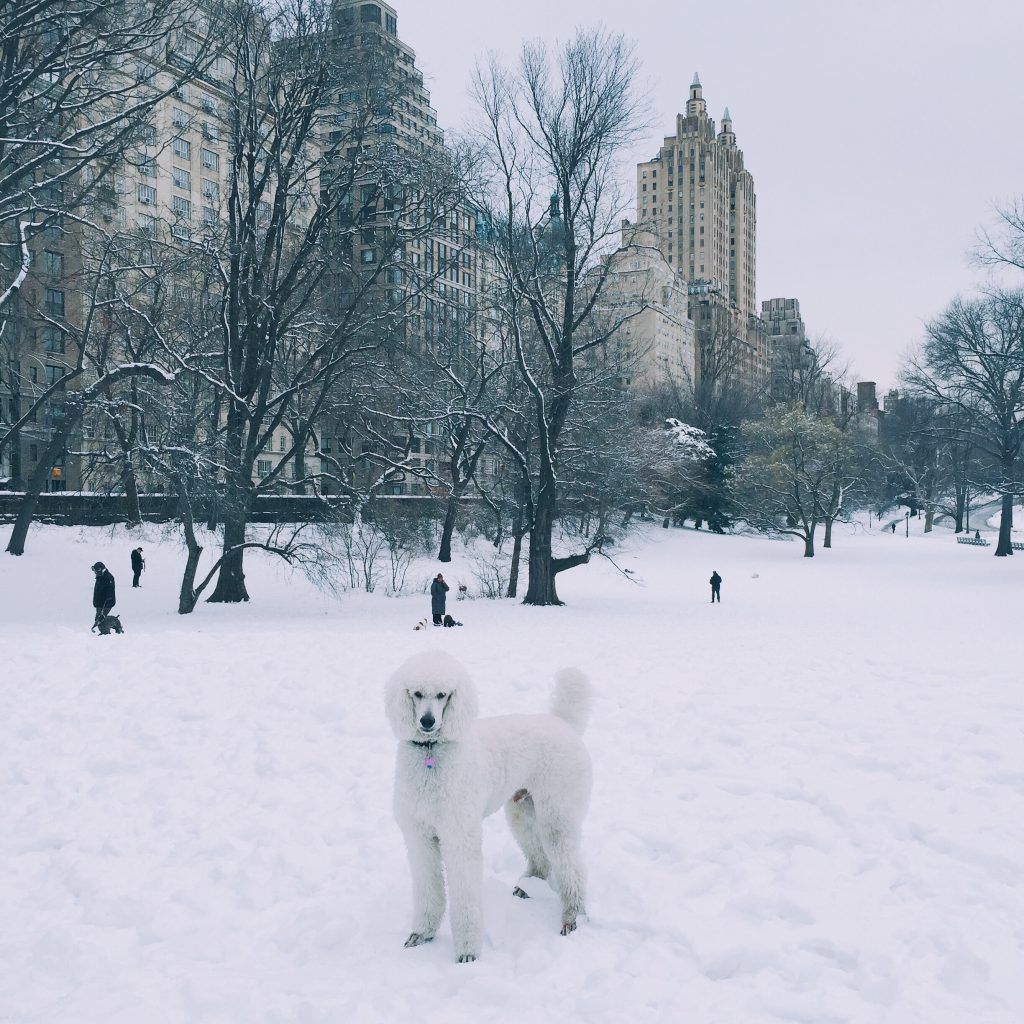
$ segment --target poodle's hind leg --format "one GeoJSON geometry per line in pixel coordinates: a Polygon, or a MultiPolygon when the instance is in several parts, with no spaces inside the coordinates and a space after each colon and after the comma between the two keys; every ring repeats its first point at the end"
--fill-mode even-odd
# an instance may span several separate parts
{"type": "MultiPolygon", "coordinates": [[[[504,806],[505,814],[512,834],[523,853],[527,862],[521,880],[533,877],[547,880],[550,873],[550,864],[536,827],[536,815],[532,797],[524,790],[519,790],[504,806]]],[[[529,898],[528,894],[518,883],[513,891],[514,895],[524,898],[529,898]]]]}
{"type": "Polygon", "coordinates": [[[586,872],[582,862],[580,825],[577,821],[569,820],[550,807],[537,808],[537,824],[536,829],[550,864],[552,886],[559,895],[562,906],[562,923],[561,934],[566,935],[575,930],[578,916],[585,913],[586,872]]]}
{"type": "Polygon", "coordinates": [[[436,836],[427,833],[415,826],[404,830],[413,886],[413,917],[412,930],[405,943],[405,947],[413,947],[432,940],[442,920],[445,908],[445,889],[439,842],[436,836]]]}

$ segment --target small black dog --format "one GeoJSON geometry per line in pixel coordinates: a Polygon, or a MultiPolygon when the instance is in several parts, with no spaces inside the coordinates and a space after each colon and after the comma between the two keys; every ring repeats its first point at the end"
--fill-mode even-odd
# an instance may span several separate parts
{"type": "Polygon", "coordinates": [[[446,614],[443,619],[443,627],[450,628],[464,625],[459,621],[455,620],[450,614],[446,614]]]}
{"type": "Polygon", "coordinates": [[[101,635],[109,635],[112,631],[119,635],[124,634],[124,630],[118,615],[108,614],[95,622],[91,629],[92,632],[97,632],[101,635]]]}

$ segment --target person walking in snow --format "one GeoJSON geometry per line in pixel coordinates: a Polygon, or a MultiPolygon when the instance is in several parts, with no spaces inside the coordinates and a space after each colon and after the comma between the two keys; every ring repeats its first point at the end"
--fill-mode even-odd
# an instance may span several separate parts
{"type": "Polygon", "coordinates": [[[432,582],[430,590],[433,622],[435,626],[443,626],[443,618],[445,613],[446,597],[449,587],[442,574],[438,573],[432,582]]]}
{"type": "Polygon", "coordinates": [[[91,568],[95,576],[93,599],[93,606],[95,610],[95,622],[98,623],[109,614],[116,603],[115,578],[101,561],[93,564],[91,568]]]}
{"type": "Polygon", "coordinates": [[[140,578],[145,566],[145,562],[142,553],[143,548],[139,547],[131,551],[131,563],[133,574],[133,588],[140,588],[140,578]]]}
{"type": "Polygon", "coordinates": [[[720,591],[722,580],[721,576],[715,570],[710,578],[711,590],[712,590],[711,601],[713,603],[717,600],[720,604],[720,591]]]}
{"type": "Polygon", "coordinates": [[[895,534],[897,525],[896,521],[891,522],[891,529],[893,534],[895,534]]]}

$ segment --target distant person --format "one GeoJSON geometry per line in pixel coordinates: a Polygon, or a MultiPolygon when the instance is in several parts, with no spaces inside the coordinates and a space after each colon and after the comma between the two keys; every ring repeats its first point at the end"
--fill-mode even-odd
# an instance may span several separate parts
{"type": "Polygon", "coordinates": [[[975,540],[980,540],[980,531],[976,529],[974,537],[975,540]]]}
{"type": "Polygon", "coordinates": [[[895,534],[897,525],[896,521],[891,522],[891,530],[893,534],[895,534]]]}
{"type": "Polygon", "coordinates": [[[95,610],[95,623],[99,624],[110,612],[116,603],[115,580],[113,576],[101,561],[93,564],[91,568],[95,576],[93,599],[93,606],[95,610]]]}
{"type": "Polygon", "coordinates": [[[131,551],[131,563],[133,574],[133,588],[140,588],[140,579],[145,567],[145,561],[142,554],[143,550],[141,546],[131,551]]]}
{"type": "Polygon", "coordinates": [[[711,599],[712,603],[721,601],[720,592],[722,580],[721,576],[714,570],[709,582],[710,582],[712,592],[711,599]]]}
{"type": "Polygon", "coordinates": [[[449,587],[442,574],[438,573],[432,582],[430,590],[431,597],[433,624],[437,626],[442,626],[445,613],[446,597],[449,587]]]}

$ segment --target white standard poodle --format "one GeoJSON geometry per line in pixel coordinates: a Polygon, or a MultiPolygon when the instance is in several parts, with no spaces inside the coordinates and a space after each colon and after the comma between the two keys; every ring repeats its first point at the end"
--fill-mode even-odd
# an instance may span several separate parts
{"type": "MultiPolygon", "coordinates": [[[[563,669],[556,678],[552,714],[516,715],[477,719],[477,692],[463,665],[445,653],[429,652],[412,656],[391,676],[386,695],[387,716],[398,739],[394,801],[395,815],[406,841],[413,883],[413,923],[406,947],[432,941],[444,915],[447,883],[451,905],[451,923],[457,963],[473,961],[480,955],[482,940],[482,819],[504,806],[509,826],[527,861],[524,877],[546,878],[561,897],[563,936],[575,930],[578,915],[584,913],[585,873],[580,854],[582,820],[588,807],[592,778],[591,759],[580,737],[589,715],[592,688],[582,671],[563,669]]],[[[528,896],[519,885],[514,895],[528,896]]]]}

